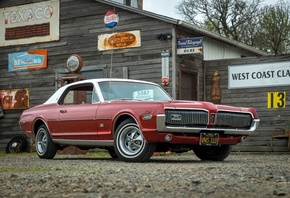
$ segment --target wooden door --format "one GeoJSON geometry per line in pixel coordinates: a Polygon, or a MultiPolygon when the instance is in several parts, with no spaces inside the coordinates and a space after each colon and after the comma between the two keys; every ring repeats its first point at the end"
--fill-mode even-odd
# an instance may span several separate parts
{"type": "Polygon", "coordinates": [[[197,73],[181,72],[180,81],[180,99],[183,100],[198,100],[198,77],[197,73]]]}

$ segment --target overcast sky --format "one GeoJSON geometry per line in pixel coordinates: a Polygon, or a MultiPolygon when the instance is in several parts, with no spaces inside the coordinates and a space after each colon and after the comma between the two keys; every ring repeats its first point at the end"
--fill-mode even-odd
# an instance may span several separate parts
{"type": "MultiPolygon", "coordinates": [[[[177,14],[176,13],[175,6],[179,4],[182,0],[143,0],[143,9],[148,11],[163,15],[171,17],[177,19],[183,19],[177,14]]],[[[269,4],[274,4],[278,1],[276,0],[264,0],[264,3],[269,4]]]]}

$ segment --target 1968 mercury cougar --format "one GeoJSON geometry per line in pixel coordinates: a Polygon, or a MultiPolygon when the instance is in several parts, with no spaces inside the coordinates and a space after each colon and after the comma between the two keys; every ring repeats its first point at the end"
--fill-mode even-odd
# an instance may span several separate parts
{"type": "Polygon", "coordinates": [[[57,151],[71,145],[83,149],[100,148],[107,149],[111,157],[130,162],[145,162],[156,152],[183,152],[193,150],[194,154],[202,160],[222,161],[230,154],[232,145],[240,143],[256,129],[259,123],[258,116],[254,108],[249,108],[218,105],[208,102],[174,100],[157,84],[143,81],[123,79],[90,79],[68,84],[59,89],[43,104],[25,110],[20,117],[19,124],[27,136],[35,140],[37,154],[40,158],[51,159],[55,156],[57,151]]]}

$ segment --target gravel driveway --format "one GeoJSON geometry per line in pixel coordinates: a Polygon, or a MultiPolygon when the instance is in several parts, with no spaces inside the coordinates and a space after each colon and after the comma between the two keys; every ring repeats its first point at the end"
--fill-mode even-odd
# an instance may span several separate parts
{"type": "Polygon", "coordinates": [[[90,197],[95,198],[100,197],[104,198],[123,197],[164,197],[168,198],[173,197],[222,197],[264,197],[290,197],[290,153],[284,154],[264,154],[242,153],[232,153],[225,161],[221,162],[201,161],[190,152],[180,155],[173,155],[153,156],[148,163],[128,163],[112,159],[109,157],[99,157],[88,155],[58,155],[52,160],[41,160],[37,156],[32,154],[6,155],[0,157],[0,197],[36,197],[90,197]]]}

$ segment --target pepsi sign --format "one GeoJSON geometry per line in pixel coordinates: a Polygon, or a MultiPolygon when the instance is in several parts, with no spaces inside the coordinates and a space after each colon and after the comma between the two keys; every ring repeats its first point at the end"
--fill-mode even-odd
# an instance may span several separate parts
{"type": "Polygon", "coordinates": [[[119,21],[119,17],[117,13],[118,12],[112,11],[111,10],[109,11],[105,14],[104,21],[105,25],[109,28],[112,28],[118,25],[119,21]]]}

